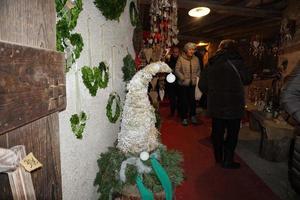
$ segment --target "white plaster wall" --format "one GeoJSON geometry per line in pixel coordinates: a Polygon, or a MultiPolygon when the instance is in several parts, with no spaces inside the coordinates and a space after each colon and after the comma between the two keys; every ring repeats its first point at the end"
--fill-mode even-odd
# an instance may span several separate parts
{"type": "Polygon", "coordinates": [[[75,32],[81,33],[84,41],[84,48],[79,59],[77,61],[77,68],[79,69],[85,65],[94,66],[98,66],[100,61],[105,61],[109,64],[110,76],[109,86],[105,89],[98,90],[97,97],[92,97],[82,83],[81,74],[79,71],[79,88],[80,94],[76,95],[76,65],[66,74],[67,96],[67,107],[65,111],[60,113],[59,119],[60,125],[60,142],[61,160],[62,182],[63,200],[87,200],[98,199],[97,187],[92,186],[98,170],[97,161],[101,152],[105,152],[109,146],[112,146],[117,136],[120,125],[119,121],[115,124],[111,124],[106,117],[106,105],[110,93],[114,91],[118,92],[123,102],[125,97],[125,85],[122,80],[123,73],[121,69],[123,65],[123,57],[127,55],[127,51],[134,57],[134,52],[132,43],[133,27],[131,26],[129,14],[129,0],[127,1],[127,5],[124,12],[121,16],[119,22],[115,21],[107,21],[91,0],[83,0],[83,10],[80,14],[75,32]],[[80,111],[80,107],[88,114],[88,119],[82,140],[77,140],[71,130],[69,120],[72,114],[80,111]]]}

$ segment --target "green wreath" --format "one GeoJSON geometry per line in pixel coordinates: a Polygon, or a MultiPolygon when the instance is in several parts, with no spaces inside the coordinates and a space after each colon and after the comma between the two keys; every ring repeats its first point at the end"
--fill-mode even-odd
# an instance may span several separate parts
{"type": "Polygon", "coordinates": [[[130,11],[130,19],[132,26],[137,26],[139,23],[139,19],[138,12],[136,6],[134,2],[131,2],[130,5],[130,9],[129,7],[130,11]]]}
{"type": "Polygon", "coordinates": [[[82,139],[83,137],[82,133],[83,133],[85,128],[87,117],[86,113],[82,111],[79,115],[77,114],[72,115],[70,119],[71,127],[72,131],[75,135],[77,139],[82,139]]]}
{"type": "Polygon", "coordinates": [[[119,95],[115,92],[114,92],[110,94],[106,108],[106,115],[111,123],[115,123],[118,119],[120,117],[122,108],[121,107],[121,101],[119,95]],[[112,105],[115,100],[116,107],[115,112],[113,115],[112,110],[112,105]]]}
{"type": "Polygon", "coordinates": [[[98,67],[100,72],[99,81],[99,87],[102,88],[102,89],[107,87],[108,86],[109,74],[109,69],[107,65],[103,62],[100,62],[98,67]]]}
{"type": "Polygon", "coordinates": [[[135,62],[130,54],[126,55],[123,59],[124,66],[122,67],[123,75],[123,80],[126,82],[130,81],[135,74],[136,73],[136,69],[135,62]]]}
{"type": "Polygon", "coordinates": [[[92,96],[96,96],[99,87],[100,88],[102,89],[107,87],[108,86],[109,76],[108,66],[103,62],[100,62],[99,66],[97,67],[91,67],[85,66],[81,69],[83,82],[86,87],[89,91],[92,96]]]}
{"type": "MultiPolygon", "coordinates": [[[[76,27],[78,18],[80,13],[83,9],[82,4],[82,0],[76,0],[74,7],[70,9],[67,9],[66,6],[67,0],[56,0],[55,3],[56,3],[56,7],[57,17],[59,19],[56,25],[56,49],[61,52],[65,52],[65,50],[68,46],[66,43],[67,38],[70,42],[70,43],[74,49],[72,52],[72,57],[71,64],[75,63],[75,60],[79,58],[84,45],[82,37],[79,33],[75,33],[71,34],[71,31],[76,27]]],[[[68,71],[72,67],[68,64],[70,66],[66,66],[66,71],[68,71]]]]}
{"type": "Polygon", "coordinates": [[[86,87],[89,91],[91,95],[92,96],[96,96],[99,85],[99,82],[100,72],[99,68],[95,67],[92,68],[87,66],[85,66],[81,69],[83,82],[86,87]]]}
{"type": "Polygon", "coordinates": [[[95,0],[94,3],[96,6],[102,13],[104,15],[106,19],[113,20],[118,20],[118,22],[121,15],[124,11],[125,5],[126,7],[127,0],[95,0]]]}

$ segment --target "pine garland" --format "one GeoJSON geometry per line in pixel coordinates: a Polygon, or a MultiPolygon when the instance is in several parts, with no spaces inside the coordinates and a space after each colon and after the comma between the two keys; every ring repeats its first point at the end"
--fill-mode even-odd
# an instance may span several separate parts
{"type": "Polygon", "coordinates": [[[94,3],[96,6],[102,13],[105,18],[109,20],[118,20],[118,22],[121,15],[124,11],[125,5],[126,7],[127,0],[95,0],[94,3]]]}
{"type": "MultiPolygon", "coordinates": [[[[72,57],[71,64],[75,63],[75,60],[79,58],[84,45],[82,37],[79,33],[71,33],[76,26],[77,24],[77,20],[81,11],[83,10],[82,5],[82,0],[76,0],[75,5],[74,7],[70,9],[65,6],[68,0],[56,0],[56,8],[57,16],[58,20],[56,26],[56,46],[57,50],[63,52],[67,53],[66,49],[68,46],[65,41],[69,40],[72,46],[72,48],[75,48],[72,53],[72,57]]],[[[69,70],[72,66],[66,66],[66,71],[70,71],[69,70]]]]}
{"type": "Polygon", "coordinates": [[[122,68],[123,74],[123,78],[124,82],[129,82],[135,74],[136,73],[136,69],[135,62],[130,54],[126,55],[123,59],[124,66],[122,68]]]}
{"type": "Polygon", "coordinates": [[[108,118],[111,123],[115,123],[118,119],[120,117],[122,108],[121,105],[121,101],[119,95],[115,92],[110,94],[106,108],[106,114],[108,118]],[[115,102],[116,106],[114,115],[112,112],[113,112],[112,107],[113,102],[115,102]]]}
{"type": "MultiPolygon", "coordinates": [[[[100,200],[104,200],[109,199],[110,193],[121,193],[123,189],[126,185],[135,185],[136,177],[138,173],[135,166],[128,165],[126,169],[126,182],[123,184],[119,178],[119,174],[122,162],[132,155],[126,155],[115,147],[110,147],[107,152],[101,154],[97,162],[98,163],[99,171],[96,176],[94,183],[95,186],[98,186],[98,192],[101,193],[100,200]]],[[[183,172],[181,165],[183,160],[182,156],[179,152],[170,150],[172,151],[167,150],[164,146],[159,147],[160,157],[160,162],[166,171],[173,185],[176,186],[180,185],[184,179],[183,172]]],[[[164,191],[156,175],[153,170],[148,174],[142,174],[143,181],[145,186],[149,189],[154,192],[159,192],[164,191]]],[[[151,168],[150,159],[143,163],[151,168]]]]}
{"type": "Polygon", "coordinates": [[[82,133],[83,133],[85,128],[87,117],[86,113],[82,111],[79,115],[77,114],[72,115],[70,119],[71,127],[72,131],[75,135],[77,139],[82,139],[83,137],[82,133]]]}

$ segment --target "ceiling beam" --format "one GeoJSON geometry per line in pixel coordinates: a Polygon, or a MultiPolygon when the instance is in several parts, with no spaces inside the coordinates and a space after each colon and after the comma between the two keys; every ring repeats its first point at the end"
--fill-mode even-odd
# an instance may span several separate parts
{"type": "MultiPolygon", "coordinates": [[[[251,19],[250,21],[249,18],[242,18],[235,19],[231,17],[228,18],[224,20],[222,20],[217,23],[212,24],[202,27],[202,26],[194,31],[201,33],[199,34],[203,34],[206,33],[210,34],[215,32],[219,30],[225,29],[229,27],[237,27],[241,25],[242,24],[251,23],[251,19]]],[[[253,18],[251,18],[253,22],[253,18]]]]}
{"type": "Polygon", "coordinates": [[[217,41],[216,39],[204,36],[199,36],[183,35],[178,35],[178,38],[180,42],[192,42],[197,43],[201,41],[210,42],[217,41]]]}
{"type": "Polygon", "coordinates": [[[213,38],[229,38],[233,36],[235,37],[241,35],[239,36],[243,36],[255,33],[261,33],[265,31],[267,31],[274,30],[276,26],[277,27],[279,28],[280,24],[280,21],[276,20],[268,19],[270,20],[265,20],[260,22],[254,23],[253,23],[249,26],[240,26],[237,28],[233,28],[231,27],[214,33],[210,33],[210,36],[213,38]]]}
{"type": "MultiPolygon", "coordinates": [[[[217,13],[233,15],[240,16],[254,17],[263,18],[281,18],[281,12],[279,11],[272,10],[268,10],[253,8],[249,8],[236,6],[222,5],[220,3],[202,2],[190,0],[178,0],[178,7],[180,8],[189,9],[202,6],[209,7],[212,11],[217,13]]],[[[140,0],[140,3],[145,4],[150,4],[150,0],[140,0]]]]}
{"type": "Polygon", "coordinates": [[[215,16],[217,17],[205,18],[205,17],[200,19],[197,21],[192,21],[195,23],[191,23],[187,22],[188,26],[179,26],[179,29],[181,33],[185,33],[194,31],[198,29],[204,29],[208,26],[211,26],[219,22],[224,20],[231,16],[215,16]]]}

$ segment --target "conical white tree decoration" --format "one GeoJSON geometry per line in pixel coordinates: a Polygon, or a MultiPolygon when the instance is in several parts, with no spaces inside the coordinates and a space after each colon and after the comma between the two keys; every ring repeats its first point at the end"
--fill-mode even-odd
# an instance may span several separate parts
{"type": "Polygon", "coordinates": [[[128,92],[126,98],[122,116],[121,129],[120,133],[118,135],[118,142],[117,147],[122,151],[126,153],[140,153],[143,151],[151,152],[158,147],[158,131],[155,126],[156,121],[155,114],[155,110],[151,104],[148,97],[148,85],[151,80],[155,74],[162,72],[169,73],[173,70],[164,62],[157,62],[155,63],[151,63],[141,70],[137,72],[127,86],[128,92]]]}

